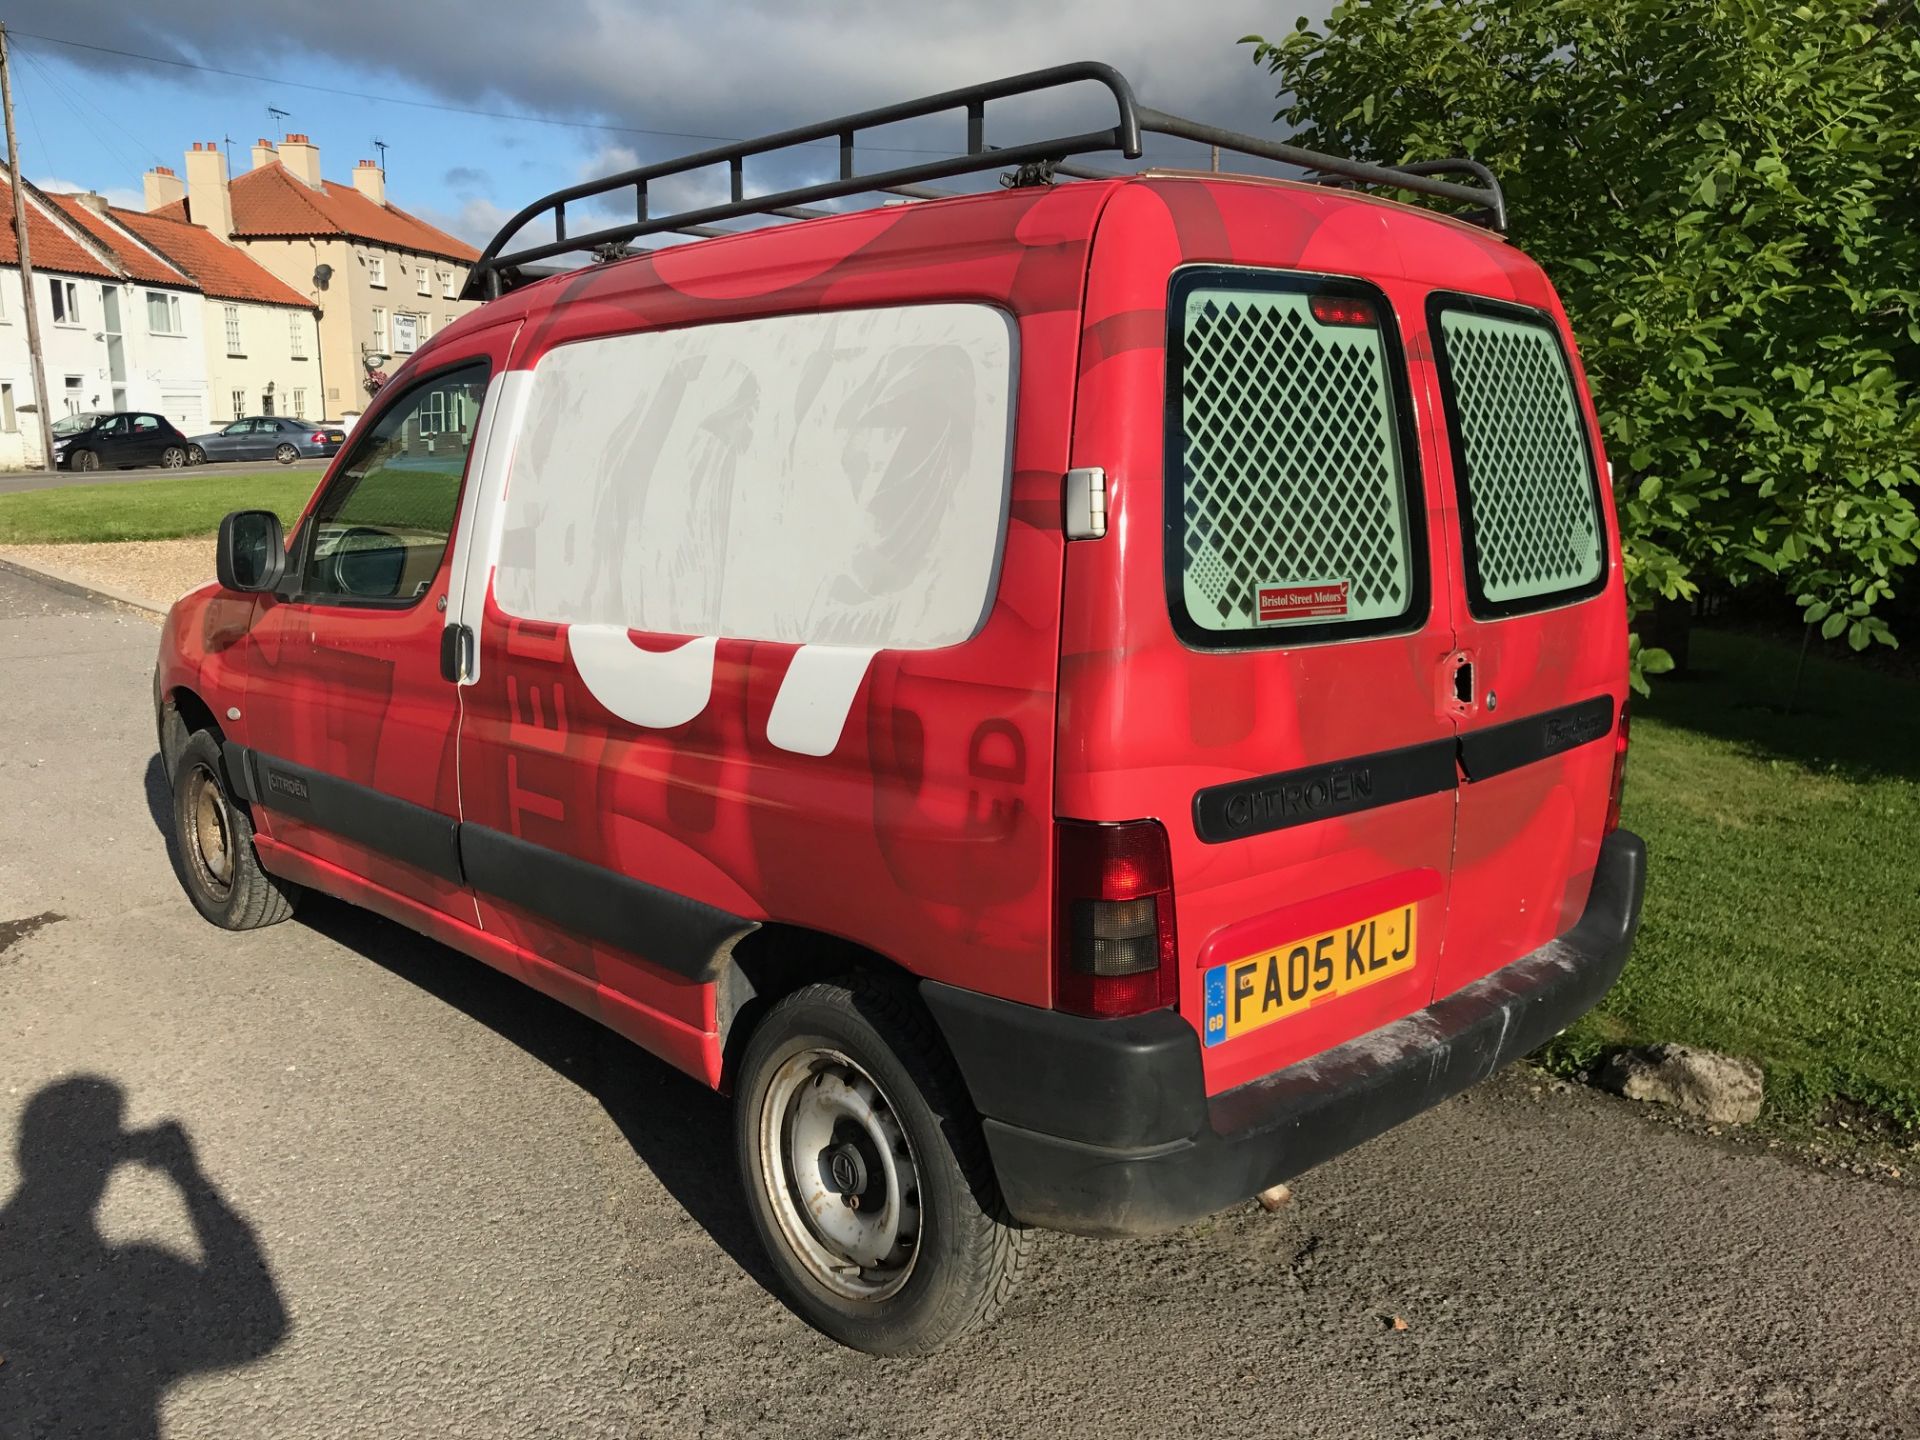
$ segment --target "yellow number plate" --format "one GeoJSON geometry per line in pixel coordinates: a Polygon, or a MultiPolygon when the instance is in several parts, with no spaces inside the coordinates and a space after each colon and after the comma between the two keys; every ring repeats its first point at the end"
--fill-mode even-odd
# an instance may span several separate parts
{"type": "Polygon", "coordinates": [[[1205,1043],[1210,1046],[1307,1010],[1317,1002],[1352,992],[1413,968],[1417,958],[1417,905],[1393,909],[1235,961],[1210,968],[1205,974],[1205,1043]]]}

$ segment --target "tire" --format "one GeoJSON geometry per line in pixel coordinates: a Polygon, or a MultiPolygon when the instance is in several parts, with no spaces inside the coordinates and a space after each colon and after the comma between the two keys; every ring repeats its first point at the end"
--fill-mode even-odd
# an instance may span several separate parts
{"type": "Polygon", "coordinates": [[[183,468],[188,462],[188,452],[181,446],[169,446],[164,449],[161,458],[161,465],[166,468],[183,468]]]}
{"type": "Polygon", "coordinates": [[[274,457],[281,465],[289,465],[295,462],[299,457],[299,453],[296,447],[287,443],[282,443],[275,448],[274,457]]]}
{"type": "Polygon", "coordinates": [[[100,468],[98,455],[91,450],[81,449],[70,454],[68,458],[68,469],[86,472],[96,471],[100,468]]]}
{"type": "Polygon", "coordinates": [[[172,780],[173,807],[172,855],[179,880],[196,909],[211,923],[230,930],[251,930],[289,919],[301,893],[299,887],[272,877],[260,867],[249,817],[228,793],[218,743],[207,730],[192,733],[174,764],[172,780]]]}
{"type": "Polygon", "coordinates": [[[188,464],[194,466],[201,465],[207,463],[207,455],[203,448],[197,445],[190,445],[188,449],[188,464]]]}
{"type": "Polygon", "coordinates": [[[795,1310],[818,1329],[852,1348],[879,1355],[927,1354],[990,1321],[1010,1294],[1031,1250],[1031,1236],[1006,1218],[977,1116],[942,1042],[915,998],[894,984],[856,978],[806,987],[775,1004],[749,1038],[734,1087],[735,1150],[753,1224],[795,1310]]]}

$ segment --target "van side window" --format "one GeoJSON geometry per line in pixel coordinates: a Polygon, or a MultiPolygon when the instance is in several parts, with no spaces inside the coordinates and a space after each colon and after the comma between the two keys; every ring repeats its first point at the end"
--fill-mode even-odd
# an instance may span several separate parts
{"type": "Polygon", "coordinates": [[[1388,304],[1371,285],[1209,266],[1176,272],[1170,299],[1168,446],[1169,585],[1176,627],[1191,645],[1233,647],[1355,637],[1416,624],[1426,614],[1422,507],[1409,504],[1410,438],[1403,366],[1388,304]]]}
{"type": "Polygon", "coordinates": [[[356,434],[352,451],[310,517],[300,588],[303,600],[344,603],[411,603],[423,596],[438,570],[452,530],[462,481],[487,380],[487,365],[477,362],[431,377],[383,412],[375,424],[356,434]]]}
{"type": "Polygon", "coordinates": [[[1492,616],[1536,610],[1596,592],[1604,584],[1605,544],[1594,464],[1567,357],[1551,319],[1532,310],[1459,296],[1435,296],[1430,303],[1430,322],[1452,440],[1469,598],[1477,615],[1492,616]]]}
{"type": "Polygon", "coordinates": [[[607,625],[656,633],[863,648],[929,649],[962,643],[980,628],[994,595],[1010,482],[1016,330],[1004,311],[978,304],[932,304],[771,317],[562,344],[539,359],[509,477],[493,596],[509,614],[544,622],[607,625]]]}

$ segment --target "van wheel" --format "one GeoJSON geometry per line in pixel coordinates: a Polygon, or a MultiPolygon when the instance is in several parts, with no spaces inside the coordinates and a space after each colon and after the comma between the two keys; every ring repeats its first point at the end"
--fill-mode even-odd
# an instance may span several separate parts
{"type": "Polygon", "coordinates": [[[1007,1220],[993,1178],[978,1117],[937,1034],[911,997],[880,983],[854,979],[808,986],[777,1003],[750,1037],[735,1087],[735,1144],[754,1226],[798,1313],[824,1333],[854,1348],[880,1355],[925,1354],[990,1321],[1008,1297],[1030,1251],[1030,1235],[1007,1220]]]}
{"type": "Polygon", "coordinates": [[[203,729],[186,740],[173,772],[173,852],[177,873],[193,906],[210,922],[229,930],[249,930],[289,919],[300,893],[299,887],[272,877],[259,866],[250,820],[227,792],[218,743],[203,729]]]}

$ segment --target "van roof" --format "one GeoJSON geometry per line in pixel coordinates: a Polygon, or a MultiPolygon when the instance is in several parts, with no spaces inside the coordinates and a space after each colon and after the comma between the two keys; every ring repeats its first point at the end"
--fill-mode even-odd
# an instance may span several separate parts
{"type": "Polygon", "coordinates": [[[963,195],[930,182],[1000,170],[1002,184],[1017,189],[1052,183],[1057,176],[1090,181],[1120,181],[1131,175],[1086,165],[1074,157],[1112,152],[1137,161],[1148,133],[1210,145],[1217,174],[1222,151],[1294,165],[1314,178],[1306,184],[1377,187],[1432,196],[1473,207],[1465,217],[1504,230],[1506,206],[1498,182],[1487,168],[1467,158],[1443,159],[1390,166],[1322,153],[1185,119],[1138,104],[1129,80],[1100,62],[1076,62],[832,119],[640,167],[556,191],[523,208],[500,229],[469,273],[465,298],[492,299],[543,274],[528,268],[541,261],[588,255],[602,261],[630,254],[633,240],[674,233],[717,239],[735,235],[717,223],[753,215],[806,225],[845,213],[820,208],[820,202],[879,196],[882,204],[960,199],[987,204],[992,195],[963,195]],[[986,141],[986,107],[991,102],[1074,86],[1102,88],[1115,109],[1115,122],[1106,128],[994,146],[986,141]],[[967,133],[964,152],[875,171],[859,170],[855,157],[860,133],[908,120],[964,110],[967,133]],[[792,189],[750,196],[746,193],[745,162],[768,154],[838,142],[839,177],[792,189]],[[712,171],[724,164],[730,179],[730,200],[662,216],[651,211],[649,188],[654,182],[712,171]],[[610,198],[631,202],[635,219],[579,234],[567,230],[568,204],[592,200],[603,210],[610,198]],[[551,223],[553,239],[520,240],[529,225],[551,223]]]}
{"type": "MultiPolygon", "coordinates": [[[[478,325],[490,325],[546,310],[564,290],[572,300],[612,298],[657,284],[696,289],[748,272],[765,281],[768,294],[782,288],[771,280],[783,268],[807,276],[878,243],[882,235],[904,222],[965,210],[964,243],[975,248],[1004,244],[1011,252],[1029,243],[1036,206],[1045,203],[1047,236],[1053,243],[1088,242],[1110,197],[1125,189],[1186,187],[1256,189],[1271,192],[1276,203],[1310,207],[1330,219],[1341,211],[1364,207],[1378,212],[1407,254],[1423,255],[1434,247],[1421,244],[1421,230],[1437,231],[1454,240],[1444,253],[1458,257],[1461,243],[1476,253],[1476,266],[1498,271],[1538,268],[1497,234],[1444,213],[1394,199],[1281,178],[1237,173],[1152,170],[1138,174],[1038,188],[1013,188],[839,213],[642,250],[597,264],[524,279],[518,287],[435,334],[425,350],[478,325]]],[[[1360,274],[1377,262],[1356,255],[1353,273],[1360,274]]],[[[1438,282],[1461,284],[1457,276],[1435,275],[1438,282]]],[[[953,234],[949,225],[927,233],[953,234]]]]}

